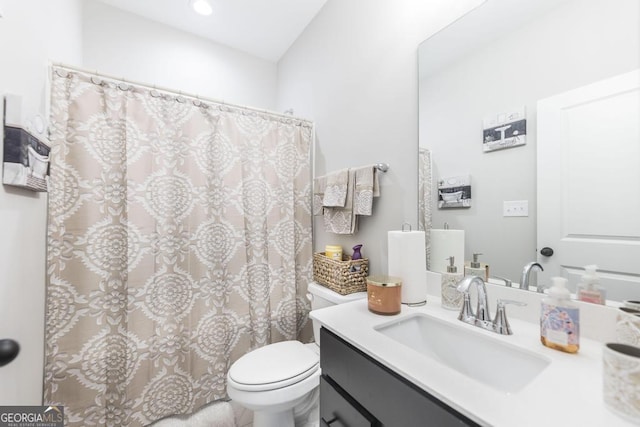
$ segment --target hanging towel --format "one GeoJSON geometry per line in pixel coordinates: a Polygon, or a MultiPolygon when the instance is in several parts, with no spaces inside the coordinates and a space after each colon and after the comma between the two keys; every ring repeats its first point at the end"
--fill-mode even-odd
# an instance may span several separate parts
{"type": "Polygon", "coordinates": [[[314,179],[313,202],[313,215],[315,216],[322,215],[324,211],[323,206],[324,195],[327,181],[327,175],[321,176],[314,179]]]}
{"type": "Polygon", "coordinates": [[[345,207],[348,189],[349,179],[349,169],[344,169],[328,174],[326,178],[326,184],[323,201],[323,206],[328,207],[345,207]]]}
{"type": "Polygon", "coordinates": [[[374,165],[369,165],[353,169],[355,172],[354,214],[358,215],[371,215],[372,213],[373,198],[380,196],[377,169],[374,165]]]}
{"type": "Polygon", "coordinates": [[[357,217],[353,210],[354,204],[355,182],[355,170],[347,170],[347,188],[344,207],[338,207],[324,206],[324,219],[325,231],[337,234],[354,234],[357,230],[357,217]]]}

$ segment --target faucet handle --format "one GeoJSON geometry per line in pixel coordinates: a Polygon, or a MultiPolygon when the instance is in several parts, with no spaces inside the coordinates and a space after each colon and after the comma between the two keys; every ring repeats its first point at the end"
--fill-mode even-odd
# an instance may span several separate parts
{"type": "Polygon", "coordinates": [[[504,277],[498,276],[492,276],[492,278],[493,278],[504,281],[506,287],[512,287],[512,281],[509,279],[504,277]]]}
{"type": "Polygon", "coordinates": [[[459,314],[458,319],[466,323],[475,324],[476,317],[471,307],[470,296],[469,292],[464,292],[463,297],[463,303],[459,314]]]}
{"type": "Polygon", "coordinates": [[[496,314],[493,322],[494,330],[498,333],[504,335],[509,335],[513,334],[506,315],[505,305],[510,304],[520,306],[526,306],[527,304],[523,302],[514,300],[504,299],[497,299],[497,305],[496,314]]]}

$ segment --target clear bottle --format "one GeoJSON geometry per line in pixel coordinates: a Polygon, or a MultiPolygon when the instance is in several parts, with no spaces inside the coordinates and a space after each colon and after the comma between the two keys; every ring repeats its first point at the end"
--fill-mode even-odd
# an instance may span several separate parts
{"type": "Polygon", "coordinates": [[[588,265],[584,267],[585,272],[581,278],[581,282],[577,285],[577,294],[578,300],[593,303],[605,305],[606,301],[606,290],[602,287],[598,285],[600,279],[596,272],[597,268],[597,265],[588,265]]]}
{"type": "Polygon", "coordinates": [[[550,348],[570,353],[576,353],[579,349],[579,309],[570,299],[570,295],[569,291],[566,287],[567,279],[560,277],[552,277],[552,286],[549,290],[549,294],[541,302],[540,335],[542,344],[550,348]]]}
{"type": "Polygon", "coordinates": [[[457,272],[457,268],[454,264],[455,260],[453,256],[448,257],[449,263],[447,267],[447,272],[441,272],[441,303],[443,308],[454,310],[458,310],[462,307],[463,299],[463,293],[457,290],[458,282],[463,278],[463,274],[457,272]]]}
{"type": "Polygon", "coordinates": [[[469,266],[465,266],[464,271],[464,276],[476,276],[481,277],[484,281],[488,281],[488,270],[486,266],[481,264],[478,260],[479,255],[482,255],[482,253],[473,253],[473,261],[471,261],[469,266]]]}

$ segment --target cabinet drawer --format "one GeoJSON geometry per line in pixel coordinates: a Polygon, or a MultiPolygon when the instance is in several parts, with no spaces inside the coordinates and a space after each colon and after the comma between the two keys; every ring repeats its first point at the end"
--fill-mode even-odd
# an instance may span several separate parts
{"type": "Polygon", "coordinates": [[[479,426],[477,423],[450,407],[365,354],[323,327],[321,333],[321,365],[323,376],[327,376],[378,420],[382,426],[397,427],[408,427],[425,426],[442,427],[479,426]]]}
{"type": "Polygon", "coordinates": [[[375,427],[379,426],[375,418],[329,378],[323,375],[320,382],[320,407],[321,427],[375,427]]]}

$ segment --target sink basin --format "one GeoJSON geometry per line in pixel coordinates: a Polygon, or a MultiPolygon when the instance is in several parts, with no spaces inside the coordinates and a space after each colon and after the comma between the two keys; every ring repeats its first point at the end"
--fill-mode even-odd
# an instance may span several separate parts
{"type": "Polygon", "coordinates": [[[378,332],[418,352],[447,366],[472,379],[506,393],[513,393],[522,389],[550,364],[550,360],[542,356],[492,338],[482,331],[469,329],[463,324],[457,325],[423,314],[416,314],[396,321],[375,327],[378,332]]]}

